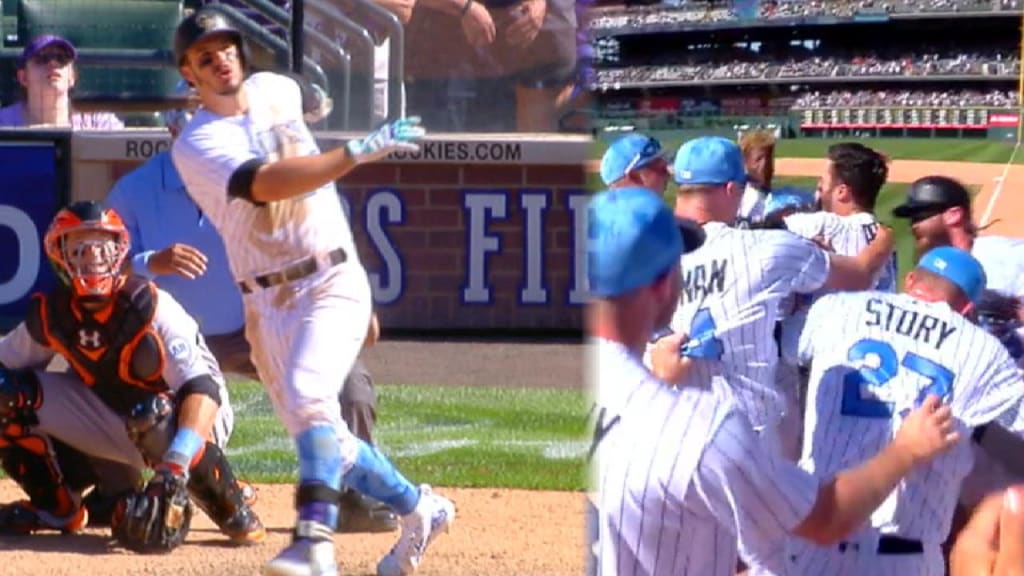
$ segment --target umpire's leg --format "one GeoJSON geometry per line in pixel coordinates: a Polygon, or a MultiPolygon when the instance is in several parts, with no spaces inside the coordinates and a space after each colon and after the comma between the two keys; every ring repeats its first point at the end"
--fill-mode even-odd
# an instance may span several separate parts
{"type": "MultiPolygon", "coordinates": [[[[353,434],[373,446],[373,429],[376,423],[376,395],[371,375],[358,357],[345,381],[339,396],[342,417],[353,434]]],[[[342,493],[337,531],[346,533],[365,532],[388,532],[398,528],[397,516],[386,506],[347,488],[342,493]]]]}

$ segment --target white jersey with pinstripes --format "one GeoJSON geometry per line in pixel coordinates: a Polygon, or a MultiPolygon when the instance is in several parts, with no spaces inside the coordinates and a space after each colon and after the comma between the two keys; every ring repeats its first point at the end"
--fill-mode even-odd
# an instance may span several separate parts
{"type": "Polygon", "coordinates": [[[774,383],[775,369],[778,362],[778,349],[774,342],[774,332],[782,299],[794,293],[809,293],[821,288],[828,278],[830,264],[827,253],[812,242],[787,231],[735,229],[721,223],[709,223],[704,226],[706,238],[702,247],[682,259],[683,291],[670,325],[673,332],[685,332],[692,338],[715,335],[698,349],[696,354],[704,360],[695,366],[694,379],[703,384],[715,382],[725,384],[755,427],[777,425],[787,405],[774,383]]]}
{"type": "Polygon", "coordinates": [[[249,108],[243,115],[223,117],[201,108],[172,146],[172,159],[189,193],[204,213],[210,217],[223,238],[233,276],[239,280],[282,269],[290,264],[313,255],[322,255],[340,246],[346,251],[350,263],[358,260],[351,231],[334,184],[329,183],[306,195],[261,205],[228,195],[229,179],[242,164],[255,159],[273,161],[283,158],[320,154],[320,150],[302,117],[301,94],[298,84],[290,78],[262,71],[244,81],[249,108]]]}
{"type": "MultiPolygon", "coordinates": [[[[971,428],[990,422],[1009,412],[1016,412],[1024,392],[1024,381],[1001,343],[943,303],[928,303],[906,295],[870,291],[829,294],[814,303],[795,347],[785,346],[786,357],[811,366],[801,467],[820,478],[829,478],[844,469],[858,466],[884,448],[892,440],[903,416],[926,393],[937,393],[950,405],[964,439],[970,437],[971,428]]],[[[933,573],[923,565],[942,566],[940,546],[947,537],[961,481],[972,467],[973,459],[968,440],[911,473],[872,515],[868,526],[848,540],[870,542],[880,533],[923,542],[922,573],[933,573]]],[[[836,565],[828,559],[840,553],[834,547],[819,549],[797,562],[797,574],[838,574],[836,565]]]]}
{"type": "Polygon", "coordinates": [[[785,536],[803,521],[814,505],[818,483],[808,474],[764,449],[744,414],[736,409],[731,400],[702,386],[671,387],[655,379],[623,345],[599,340],[596,376],[598,403],[604,405],[603,417],[598,420],[593,476],[599,501],[599,575],[604,576],[731,576],[735,571],[738,538],[742,538],[751,554],[778,549],[785,536]]]}
{"type": "MultiPolygon", "coordinates": [[[[789,230],[805,238],[821,237],[829,242],[837,254],[848,256],[857,256],[876,238],[879,224],[874,214],[867,212],[860,212],[844,216],[829,212],[820,211],[811,213],[795,213],[785,218],[785,224],[789,230]]],[[[897,255],[894,250],[891,260],[878,272],[873,288],[880,291],[896,292],[897,286],[897,255]]]]}

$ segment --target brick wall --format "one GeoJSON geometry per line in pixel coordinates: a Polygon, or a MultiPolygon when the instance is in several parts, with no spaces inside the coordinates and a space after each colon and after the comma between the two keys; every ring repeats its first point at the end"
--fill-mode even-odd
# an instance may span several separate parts
{"type": "Polygon", "coordinates": [[[570,292],[579,286],[573,254],[575,229],[570,197],[583,194],[583,169],[581,165],[435,164],[385,164],[360,167],[337,185],[347,200],[361,257],[373,277],[378,313],[384,325],[398,329],[535,329],[578,330],[581,326],[581,306],[570,299],[570,292]],[[368,230],[382,215],[396,216],[380,208],[390,197],[400,197],[403,210],[400,222],[382,224],[389,242],[401,257],[401,274],[394,272],[394,264],[381,255],[382,233],[373,238],[368,230]],[[481,253],[483,234],[471,235],[471,220],[487,223],[478,230],[499,242],[497,250],[476,258],[483,267],[469,263],[473,252],[481,253]],[[534,258],[541,253],[540,275],[527,273],[527,242],[535,244],[534,258]],[[388,280],[401,276],[402,294],[394,300],[395,288],[387,289],[388,280]],[[532,229],[528,229],[525,203],[533,209],[532,229]],[[526,298],[534,297],[538,303],[523,302],[523,291],[533,288],[526,298]],[[469,208],[480,201],[492,211],[481,210],[469,208]],[[484,282],[471,286],[473,273],[484,282]],[[494,217],[494,208],[499,215],[503,206],[505,218],[494,217]],[[540,281],[529,287],[527,276],[540,281]],[[466,295],[466,288],[479,289],[466,295]],[[371,207],[367,201],[379,197],[371,207]],[[489,291],[489,302],[482,296],[489,291]]]}

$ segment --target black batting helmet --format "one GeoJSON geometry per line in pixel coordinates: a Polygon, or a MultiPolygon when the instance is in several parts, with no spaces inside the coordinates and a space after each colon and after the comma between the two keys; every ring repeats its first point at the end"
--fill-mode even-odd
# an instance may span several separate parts
{"type": "Polygon", "coordinates": [[[193,45],[203,39],[216,35],[224,35],[231,39],[239,49],[243,65],[247,64],[248,55],[244,38],[240,32],[232,25],[226,17],[217,11],[209,9],[202,9],[195,12],[183,20],[177,27],[174,42],[174,55],[177,66],[181,65],[188,49],[193,45]]]}

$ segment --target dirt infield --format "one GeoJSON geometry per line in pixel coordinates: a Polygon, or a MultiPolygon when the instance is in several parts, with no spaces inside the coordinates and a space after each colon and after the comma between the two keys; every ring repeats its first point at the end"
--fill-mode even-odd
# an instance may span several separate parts
{"type": "MultiPolygon", "coordinates": [[[[437,490],[455,499],[459,510],[454,530],[432,546],[420,575],[579,575],[583,570],[582,494],[480,489],[449,489],[441,487],[437,490]]],[[[261,566],[286,544],[294,518],[292,486],[261,486],[257,508],[271,532],[268,542],[254,548],[230,549],[205,517],[199,518],[187,545],[167,557],[143,557],[110,548],[103,531],[89,530],[78,536],[41,535],[0,540],[0,573],[23,576],[100,574],[137,575],[211,575],[258,574],[261,566]]],[[[574,387],[581,386],[580,346],[573,343],[501,343],[389,341],[385,326],[384,340],[365,357],[368,365],[380,384],[403,384],[574,387]]],[[[896,161],[891,168],[890,181],[907,182],[928,174],[947,174],[982,187],[974,208],[979,223],[987,213],[990,221],[1020,211],[1024,197],[1024,167],[983,164],[896,161]]],[[[394,534],[380,535],[338,535],[335,546],[345,574],[373,574],[376,560],[392,546],[394,534]]],[[[822,161],[811,159],[779,159],[775,170],[778,175],[817,176],[822,161]]],[[[0,502],[21,498],[20,492],[9,480],[0,482],[0,502]]],[[[1005,220],[997,222],[987,233],[1020,235],[1020,228],[1005,220]]]]}

